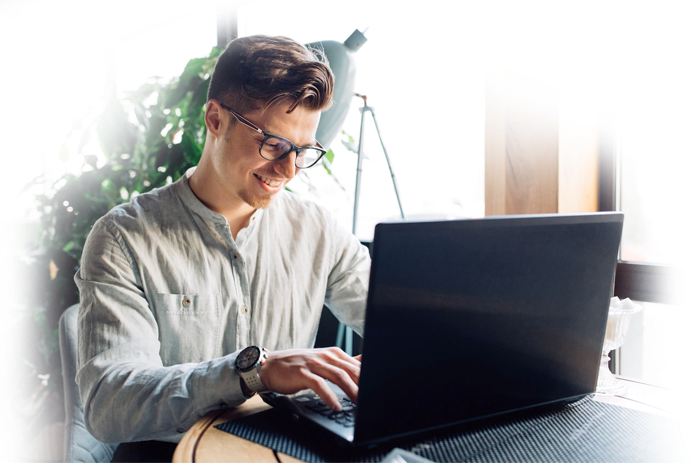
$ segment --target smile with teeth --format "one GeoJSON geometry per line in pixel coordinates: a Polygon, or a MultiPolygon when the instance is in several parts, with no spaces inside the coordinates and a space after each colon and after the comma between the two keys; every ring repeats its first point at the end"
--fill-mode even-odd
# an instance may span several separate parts
{"type": "Polygon", "coordinates": [[[254,173],[256,177],[266,184],[271,187],[276,187],[280,186],[282,182],[280,181],[272,180],[254,173]]]}

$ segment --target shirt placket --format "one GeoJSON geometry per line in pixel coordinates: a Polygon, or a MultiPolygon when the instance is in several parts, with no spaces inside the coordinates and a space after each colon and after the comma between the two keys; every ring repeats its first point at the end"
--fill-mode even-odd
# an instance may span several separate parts
{"type": "Polygon", "coordinates": [[[251,311],[250,291],[247,274],[247,265],[243,256],[237,248],[231,254],[232,265],[234,266],[235,279],[240,297],[239,298],[239,305],[237,313],[237,350],[250,345],[251,311]]]}
{"type": "Polygon", "coordinates": [[[228,248],[234,288],[237,295],[236,308],[236,350],[246,347],[250,345],[251,311],[250,291],[248,273],[246,261],[239,249],[236,242],[232,238],[229,226],[226,223],[223,236],[224,236],[228,248]]]}

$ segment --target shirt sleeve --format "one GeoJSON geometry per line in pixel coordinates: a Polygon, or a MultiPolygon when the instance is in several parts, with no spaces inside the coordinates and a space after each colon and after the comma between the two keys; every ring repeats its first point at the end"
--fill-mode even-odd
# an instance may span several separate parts
{"type": "Polygon", "coordinates": [[[103,442],[114,443],[148,440],[180,441],[183,433],[208,411],[225,406],[237,406],[246,400],[240,388],[239,377],[234,368],[236,353],[206,362],[164,366],[159,353],[158,327],[138,276],[137,266],[116,227],[103,217],[94,227],[87,239],[80,268],[74,277],[80,292],[77,380],[84,409],[85,424],[90,433],[103,442]]]}
{"type": "Polygon", "coordinates": [[[363,334],[371,261],[368,249],[360,242],[356,236],[340,227],[335,221],[331,219],[332,252],[334,264],[329,274],[325,303],[340,322],[350,327],[362,337],[363,334]]]}

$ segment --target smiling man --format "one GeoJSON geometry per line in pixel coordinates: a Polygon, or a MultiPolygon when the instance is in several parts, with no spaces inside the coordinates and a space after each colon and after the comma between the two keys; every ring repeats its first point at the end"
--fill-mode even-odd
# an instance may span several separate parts
{"type": "MultiPolygon", "coordinates": [[[[370,261],[367,250],[321,208],[283,189],[301,169],[317,165],[325,151],[315,136],[321,114],[332,102],[333,76],[327,65],[305,47],[285,38],[257,36],[234,40],[220,57],[211,80],[205,115],[207,134],[200,163],[174,184],[136,197],[128,204],[116,207],[96,223],[87,241],[76,279],[80,292],[78,379],[88,430],[103,442],[165,441],[175,443],[204,413],[216,408],[237,406],[257,392],[268,390],[287,394],[311,388],[336,410],[341,406],[324,380],[334,382],[356,400],[361,362],[338,349],[312,349],[324,303],[339,320],[362,333],[370,261]]],[[[120,444],[113,461],[142,457],[159,443],[149,442],[142,448],[120,444]]],[[[162,447],[167,459],[173,445],[162,447]]]]}

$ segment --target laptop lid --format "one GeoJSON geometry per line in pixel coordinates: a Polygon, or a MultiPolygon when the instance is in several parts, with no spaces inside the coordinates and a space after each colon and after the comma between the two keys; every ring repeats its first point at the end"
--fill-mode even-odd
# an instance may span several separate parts
{"type": "Polygon", "coordinates": [[[579,398],[595,391],[623,221],[621,212],[571,215],[510,216],[458,221],[378,224],[375,231],[354,442],[377,442],[396,437],[535,406],[579,398]]]}

